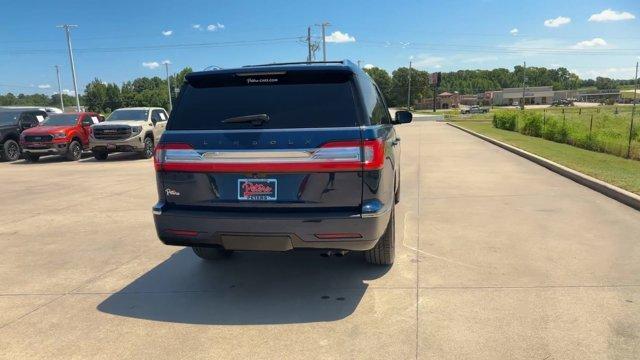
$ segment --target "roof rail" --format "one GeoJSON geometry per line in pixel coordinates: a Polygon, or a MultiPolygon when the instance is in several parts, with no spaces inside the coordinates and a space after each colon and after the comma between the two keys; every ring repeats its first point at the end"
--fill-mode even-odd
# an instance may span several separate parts
{"type": "Polygon", "coordinates": [[[246,65],[242,67],[257,67],[268,66],[289,65],[293,65],[314,64],[346,64],[347,62],[346,60],[343,60],[339,61],[309,61],[295,62],[273,63],[266,64],[246,65]]]}

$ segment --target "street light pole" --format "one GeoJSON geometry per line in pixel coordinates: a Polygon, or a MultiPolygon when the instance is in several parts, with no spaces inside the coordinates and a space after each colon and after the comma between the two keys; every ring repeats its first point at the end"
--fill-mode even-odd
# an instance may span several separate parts
{"type": "Polygon", "coordinates": [[[330,26],[330,23],[325,21],[326,22],[324,22],[320,24],[316,24],[316,26],[321,26],[322,30],[322,38],[323,56],[323,61],[327,62],[326,55],[326,39],[325,30],[327,26],[330,26]]]}
{"type": "Polygon", "coordinates": [[[410,110],[411,100],[411,75],[412,65],[412,61],[410,61],[409,64],[408,83],[408,87],[407,104],[407,110],[410,110]]]}
{"type": "Polygon", "coordinates": [[[59,69],[59,65],[54,65],[56,72],[58,87],[59,96],[60,102],[61,110],[64,111],[64,104],[62,90],[60,76],[59,69]]]}
{"type": "Polygon", "coordinates": [[[166,72],[167,86],[168,91],[169,109],[169,114],[172,110],[172,100],[171,87],[169,73],[169,61],[165,61],[164,63],[166,72]]]}
{"type": "Polygon", "coordinates": [[[77,25],[64,24],[57,27],[65,29],[65,33],[68,47],[68,51],[70,62],[72,73],[73,82],[75,95],[76,99],[76,109],[79,113],[81,111],[80,107],[79,94],[77,86],[76,73],[72,47],[71,43],[70,32],[71,27],[77,27],[77,25]]]}
{"type": "Polygon", "coordinates": [[[523,73],[523,92],[521,108],[523,111],[525,108],[525,101],[526,83],[526,62],[524,62],[523,73]]]}
{"type": "Polygon", "coordinates": [[[638,61],[636,64],[636,68],[634,86],[634,92],[633,105],[632,109],[630,127],[629,134],[628,147],[627,158],[630,158],[631,152],[631,144],[633,132],[634,120],[635,111],[637,99],[638,85],[638,61]]]}

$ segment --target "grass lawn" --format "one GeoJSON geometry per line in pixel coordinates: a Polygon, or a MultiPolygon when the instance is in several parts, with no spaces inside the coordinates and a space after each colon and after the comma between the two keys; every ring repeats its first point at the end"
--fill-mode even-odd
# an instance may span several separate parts
{"type": "Polygon", "coordinates": [[[490,121],[470,121],[460,120],[453,123],[497,140],[504,142],[591,176],[640,195],[640,160],[630,160],[608,154],[595,152],[579,148],[566,144],[558,143],[535,137],[523,135],[517,132],[508,131],[494,128],[490,121]]]}

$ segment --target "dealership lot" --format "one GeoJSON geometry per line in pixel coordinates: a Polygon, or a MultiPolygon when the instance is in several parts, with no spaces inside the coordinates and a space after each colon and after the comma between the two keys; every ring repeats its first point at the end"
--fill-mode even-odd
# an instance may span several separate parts
{"type": "Polygon", "coordinates": [[[101,163],[87,156],[77,164],[46,157],[38,163],[0,163],[0,178],[4,179],[0,200],[0,357],[81,358],[149,357],[154,358],[202,357],[222,359],[252,358],[481,359],[512,358],[567,359],[640,358],[640,213],[485,142],[441,123],[419,122],[398,128],[402,141],[402,200],[397,211],[397,258],[393,268],[368,267],[357,254],[323,259],[318,252],[290,253],[241,253],[214,265],[201,262],[190,250],[164,246],[156,238],[150,209],[157,197],[152,161],[118,154],[101,163]]]}

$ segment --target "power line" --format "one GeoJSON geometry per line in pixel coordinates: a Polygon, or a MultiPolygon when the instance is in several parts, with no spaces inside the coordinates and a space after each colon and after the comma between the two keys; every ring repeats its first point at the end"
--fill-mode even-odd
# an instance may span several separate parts
{"type": "MultiPolygon", "coordinates": [[[[255,45],[281,43],[299,41],[304,37],[297,36],[295,37],[289,37],[265,39],[218,42],[191,43],[175,44],[164,44],[144,46],[131,46],[109,47],[83,48],[74,49],[76,53],[97,53],[120,52],[126,52],[175,49],[187,49],[213,47],[241,46],[246,45],[255,45]]],[[[18,54],[27,55],[38,54],[61,53],[65,49],[16,49],[8,54],[18,54]]]]}

